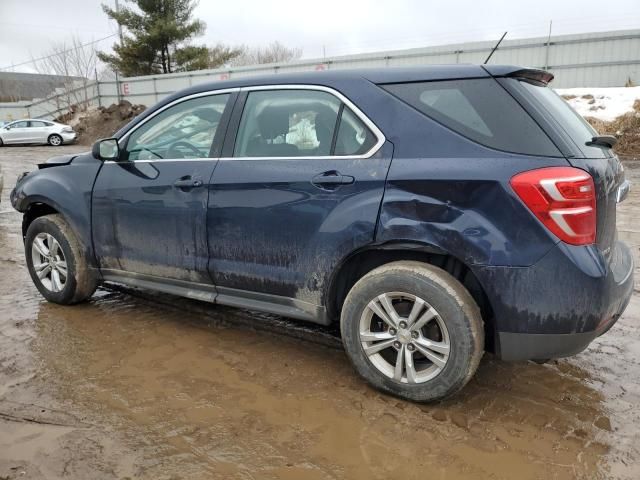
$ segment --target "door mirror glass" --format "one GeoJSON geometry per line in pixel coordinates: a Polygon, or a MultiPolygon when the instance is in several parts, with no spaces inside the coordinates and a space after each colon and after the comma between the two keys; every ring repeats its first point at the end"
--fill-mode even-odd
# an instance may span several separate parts
{"type": "Polygon", "coordinates": [[[119,156],[119,147],[117,139],[113,138],[108,139],[103,139],[98,141],[94,144],[92,148],[92,152],[95,158],[102,160],[117,160],[119,156]]]}

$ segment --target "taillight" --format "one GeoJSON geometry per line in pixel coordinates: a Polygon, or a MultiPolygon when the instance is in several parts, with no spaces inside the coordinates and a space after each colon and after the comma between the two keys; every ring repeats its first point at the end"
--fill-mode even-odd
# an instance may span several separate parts
{"type": "Polygon", "coordinates": [[[591,176],[585,171],[570,167],[548,167],[524,172],[514,176],[510,183],[515,192],[540,221],[553,233],[563,241],[573,245],[582,245],[594,243],[596,238],[596,202],[594,182],[591,176]]]}

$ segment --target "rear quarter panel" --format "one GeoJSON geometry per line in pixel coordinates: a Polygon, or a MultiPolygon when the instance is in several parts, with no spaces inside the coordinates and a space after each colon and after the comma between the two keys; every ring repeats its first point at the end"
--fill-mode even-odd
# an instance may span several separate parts
{"type": "Polygon", "coordinates": [[[394,145],[394,155],[388,175],[376,237],[377,242],[398,241],[413,241],[437,247],[469,265],[529,266],[539,260],[559,241],[543,227],[513,192],[509,184],[511,177],[523,171],[550,166],[568,166],[564,158],[518,155],[490,149],[469,140],[423,115],[384,91],[374,119],[394,145]]]}

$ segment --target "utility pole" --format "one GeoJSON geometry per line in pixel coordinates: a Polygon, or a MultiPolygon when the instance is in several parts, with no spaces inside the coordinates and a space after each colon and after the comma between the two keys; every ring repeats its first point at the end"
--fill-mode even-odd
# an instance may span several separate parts
{"type": "Polygon", "coordinates": [[[549,26],[548,37],[546,45],[545,62],[545,70],[548,70],[549,66],[549,57],[550,41],[552,29],[552,20],[549,21],[549,26]]]}
{"type": "MultiPolygon", "coordinates": [[[[123,43],[123,35],[122,26],[119,22],[118,25],[118,31],[120,40],[120,44],[122,47],[123,43]]],[[[116,13],[119,13],[120,9],[119,4],[119,0],[115,0],[115,7],[116,13]]]]}
{"type": "MultiPolygon", "coordinates": [[[[117,95],[118,105],[121,101],[121,95],[119,77],[117,69],[114,69],[116,79],[116,83],[117,95]]],[[[122,25],[118,21],[118,30],[120,42],[120,46],[123,47],[123,36],[122,25]]],[[[115,0],[115,5],[116,13],[119,13],[119,0],[115,0]]]]}

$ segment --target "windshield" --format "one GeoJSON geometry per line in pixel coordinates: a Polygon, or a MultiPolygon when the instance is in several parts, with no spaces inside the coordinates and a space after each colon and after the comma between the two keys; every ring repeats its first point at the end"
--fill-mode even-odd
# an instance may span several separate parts
{"type": "Polygon", "coordinates": [[[588,158],[601,158],[607,155],[601,147],[590,146],[586,145],[598,134],[586,120],[574,110],[569,105],[566,101],[550,88],[524,80],[517,80],[522,87],[535,98],[540,105],[558,122],[567,134],[584,154],[588,158]]]}

